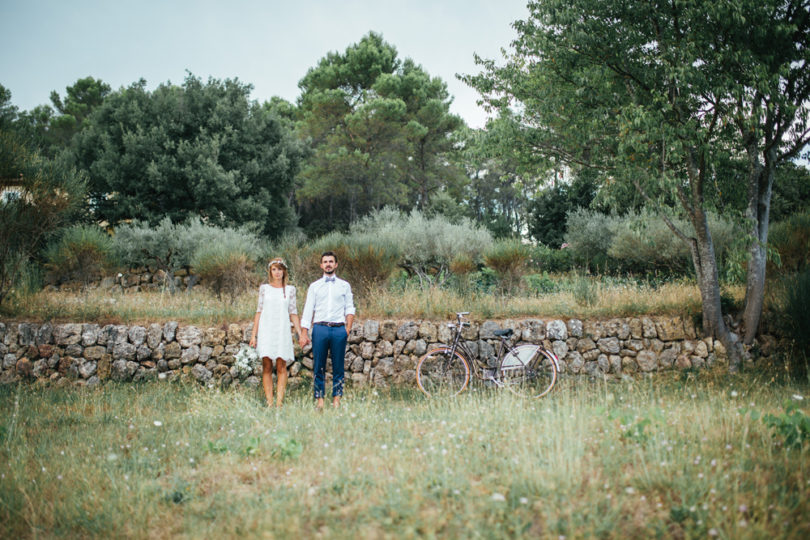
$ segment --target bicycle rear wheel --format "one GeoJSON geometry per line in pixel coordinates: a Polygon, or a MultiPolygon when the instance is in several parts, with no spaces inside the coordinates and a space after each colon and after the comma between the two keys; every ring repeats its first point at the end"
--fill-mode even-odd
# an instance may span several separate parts
{"type": "Polygon", "coordinates": [[[513,347],[504,358],[499,375],[499,382],[516,395],[527,398],[540,398],[549,393],[555,384],[558,376],[558,371],[556,362],[552,360],[551,354],[538,345],[524,344],[513,347]]]}
{"type": "Polygon", "coordinates": [[[429,351],[418,360],[416,372],[418,388],[429,397],[434,397],[440,395],[454,396],[462,392],[466,388],[470,378],[470,369],[467,360],[457,352],[451,355],[451,349],[447,347],[441,347],[429,351]]]}

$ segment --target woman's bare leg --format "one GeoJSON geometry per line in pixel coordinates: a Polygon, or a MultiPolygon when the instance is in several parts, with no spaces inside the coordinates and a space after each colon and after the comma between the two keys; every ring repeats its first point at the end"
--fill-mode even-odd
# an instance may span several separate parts
{"type": "Polygon", "coordinates": [[[277,358],[276,361],[277,389],[277,406],[281,407],[285,392],[288,377],[287,368],[285,360],[281,358],[277,358]]]}
{"type": "Polygon", "coordinates": [[[265,395],[268,406],[273,407],[273,392],[272,369],[272,363],[270,357],[262,357],[262,382],[265,395]]]}

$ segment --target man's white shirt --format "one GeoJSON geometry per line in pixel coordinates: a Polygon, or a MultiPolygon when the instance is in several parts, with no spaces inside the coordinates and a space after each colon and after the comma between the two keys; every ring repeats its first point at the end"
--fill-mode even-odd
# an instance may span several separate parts
{"type": "Polygon", "coordinates": [[[346,316],[355,314],[352,291],[349,283],[335,276],[324,276],[309,286],[302,316],[301,327],[310,329],[313,322],[345,323],[346,316]]]}

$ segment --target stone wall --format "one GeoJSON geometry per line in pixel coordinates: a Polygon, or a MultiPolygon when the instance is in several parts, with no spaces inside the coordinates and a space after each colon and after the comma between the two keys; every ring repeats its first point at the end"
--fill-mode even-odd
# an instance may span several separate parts
{"type": "MultiPolygon", "coordinates": [[[[104,291],[124,293],[131,293],[145,291],[158,291],[169,286],[169,281],[172,281],[177,289],[182,290],[190,289],[201,284],[199,278],[188,268],[177,270],[170,279],[168,274],[162,270],[148,267],[141,267],[128,269],[109,276],[95,278],[88,283],[88,289],[100,289],[104,291]]],[[[72,281],[61,281],[56,275],[46,275],[46,287],[50,290],[77,291],[82,289],[83,283],[72,281]]],[[[261,280],[261,276],[257,276],[257,281],[261,280]]]]}
{"type": "MultiPolygon", "coordinates": [[[[71,382],[81,385],[94,385],[106,379],[119,381],[168,380],[183,377],[209,384],[260,384],[261,367],[257,366],[253,373],[240,374],[234,366],[234,356],[251,335],[252,324],[233,324],[206,328],[170,322],[145,326],[131,325],[0,323],[0,382],[31,380],[71,382]]],[[[469,347],[483,357],[494,359],[499,341],[492,332],[503,327],[516,329],[511,342],[542,343],[559,357],[563,375],[619,378],[666,370],[700,368],[725,359],[722,344],[711,339],[698,339],[692,322],[678,317],[642,317],[597,321],[532,319],[474,322],[461,334],[469,347]]],[[[346,378],[358,385],[415,384],[415,367],[417,359],[432,346],[450,341],[452,334],[445,322],[422,321],[360,320],[353,326],[346,356],[346,378]]],[[[296,346],[296,360],[290,367],[291,385],[311,379],[312,360],[310,345],[303,350],[296,346]]]]}

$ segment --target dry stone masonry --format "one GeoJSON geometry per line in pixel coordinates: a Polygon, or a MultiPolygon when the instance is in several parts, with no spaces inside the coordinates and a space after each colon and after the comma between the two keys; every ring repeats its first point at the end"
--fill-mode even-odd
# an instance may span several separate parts
{"type": "MultiPolygon", "coordinates": [[[[192,379],[205,384],[258,386],[262,368],[258,365],[252,373],[239,373],[234,366],[234,356],[251,335],[252,324],[233,324],[207,328],[170,322],[145,326],[0,322],[0,383],[35,380],[94,385],[106,380],[125,381],[192,379]]],[[[494,363],[499,342],[493,331],[503,328],[516,329],[511,342],[541,343],[559,357],[563,376],[623,378],[666,370],[682,370],[707,366],[726,358],[722,344],[709,338],[699,340],[692,321],[679,317],[641,317],[594,321],[529,319],[474,322],[462,334],[470,350],[494,363]]],[[[347,378],[357,385],[415,385],[415,368],[418,358],[430,348],[451,341],[452,334],[446,323],[430,321],[365,320],[356,322],[351,332],[345,361],[347,378]]],[[[296,346],[296,360],[290,367],[291,385],[308,381],[312,376],[311,346],[302,350],[296,346]]]]}

